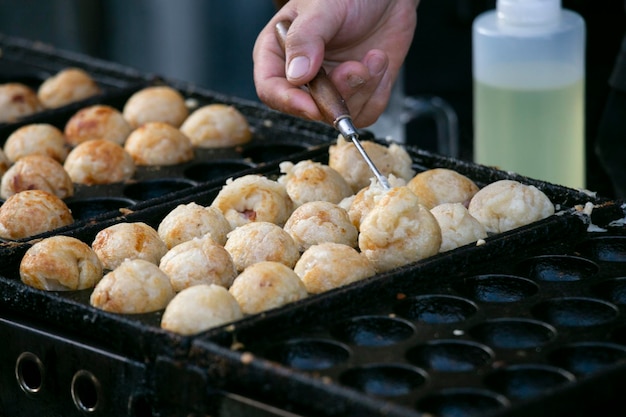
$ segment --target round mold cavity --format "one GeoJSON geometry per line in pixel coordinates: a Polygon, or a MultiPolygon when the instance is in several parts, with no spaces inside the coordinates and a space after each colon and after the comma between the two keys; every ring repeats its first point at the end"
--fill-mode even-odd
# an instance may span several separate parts
{"type": "Polygon", "coordinates": [[[467,341],[449,340],[437,340],[411,348],[407,353],[407,359],[412,363],[424,369],[445,372],[464,372],[471,371],[484,365],[490,363],[494,356],[493,352],[487,347],[483,345],[467,341]]]}
{"type": "Polygon", "coordinates": [[[531,279],[538,281],[561,282],[584,280],[593,276],[597,273],[599,268],[597,264],[585,258],[566,255],[543,255],[527,259],[519,264],[517,268],[521,274],[531,279]]]}
{"type": "Polygon", "coordinates": [[[504,318],[499,318],[483,322],[471,328],[469,332],[471,336],[492,348],[513,349],[523,349],[540,347],[548,343],[556,337],[556,329],[546,323],[534,320],[526,319],[504,318]]]}
{"type": "Polygon", "coordinates": [[[606,262],[626,262],[626,236],[604,236],[591,238],[581,244],[578,248],[581,254],[594,260],[606,262]]]}
{"type": "Polygon", "coordinates": [[[431,324],[454,323],[466,320],[475,314],[477,310],[477,306],[472,302],[466,299],[460,297],[444,295],[425,295],[423,296],[410,297],[403,300],[396,306],[395,311],[397,314],[407,319],[431,324]]]}
{"type": "Polygon", "coordinates": [[[564,385],[565,384],[575,381],[575,376],[571,373],[557,367],[542,365],[525,364],[523,365],[515,365],[497,370],[485,377],[484,382],[487,387],[506,396],[508,399],[527,399],[540,396],[547,391],[564,385]]]}
{"type": "Polygon", "coordinates": [[[548,356],[548,360],[553,364],[574,374],[583,376],[592,374],[601,370],[618,364],[622,364],[626,362],[626,347],[615,344],[603,342],[581,342],[563,346],[551,352],[548,356]]]}
{"type": "Polygon", "coordinates": [[[165,178],[161,179],[154,179],[139,181],[125,186],[123,192],[125,196],[135,200],[142,201],[160,197],[175,192],[190,188],[196,185],[193,181],[180,178],[165,178]]]}
{"type": "Polygon", "coordinates": [[[417,388],[425,383],[427,376],[423,371],[417,368],[400,364],[369,364],[364,366],[352,368],[343,373],[340,377],[340,382],[345,385],[354,388],[367,394],[384,397],[396,397],[409,394],[417,388]]]}
{"type": "Polygon", "coordinates": [[[597,284],[593,289],[594,293],[600,297],[612,303],[620,305],[626,305],[626,277],[618,277],[616,278],[608,279],[597,284]]]}
{"type": "Polygon", "coordinates": [[[471,298],[477,301],[491,303],[506,303],[519,301],[527,298],[537,293],[539,288],[536,283],[528,279],[512,275],[489,274],[469,277],[464,280],[464,284],[462,291],[471,298]]]}
{"type": "Polygon", "coordinates": [[[535,317],[552,324],[556,326],[575,327],[586,327],[604,324],[610,322],[619,316],[619,310],[614,305],[598,299],[582,297],[564,297],[547,300],[538,304],[533,307],[533,313],[535,317]]]}
{"type": "Polygon", "coordinates": [[[241,160],[217,160],[215,161],[194,163],[184,171],[184,176],[194,181],[201,182],[208,182],[217,179],[222,179],[232,175],[254,167],[256,164],[241,160]]]}
{"type": "Polygon", "coordinates": [[[67,205],[70,210],[75,221],[80,220],[87,220],[95,218],[106,213],[115,211],[132,206],[135,202],[134,200],[126,198],[108,197],[96,197],[94,198],[89,198],[73,200],[68,202],[67,205]]]}
{"type": "Polygon", "coordinates": [[[492,413],[509,405],[509,401],[502,395],[486,390],[470,388],[454,388],[443,390],[425,397],[418,401],[416,408],[423,413],[428,413],[440,417],[481,417],[492,413]]]}
{"type": "Polygon", "coordinates": [[[258,143],[247,146],[242,153],[242,157],[249,159],[257,164],[270,162],[287,159],[295,154],[306,151],[307,147],[301,144],[285,143],[258,143]]]}
{"type": "Polygon", "coordinates": [[[401,319],[382,316],[369,315],[356,317],[341,323],[331,329],[332,335],[343,342],[361,346],[387,346],[395,344],[407,339],[413,335],[414,329],[411,323],[401,319]]]}
{"type": "Polygon", "coordinates": [[[346,361],[350,356],[350,352],[347,347],[339,343],[323,339],[307,338],[301,339],[292,339],[274,347],[268,351],[266,357],[271,360],[275,361],[292,368],[307,371],[311,371],[328,369],[346,361]]]}

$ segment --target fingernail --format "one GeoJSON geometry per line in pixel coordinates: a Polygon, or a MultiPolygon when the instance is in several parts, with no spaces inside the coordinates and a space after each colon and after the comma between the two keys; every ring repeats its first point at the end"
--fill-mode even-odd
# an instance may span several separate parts
{"type": "Polygon", "coordinates": [[[377,55],[375,55],[370,58],[367,62],[367,66],[369,71],[372,76],[377,75],[383,71],[385,69],[387,62],[385,58],[381,56],[377,55]]]}
{"type": "Polygon", "coordinates": [[[305,75],[308,71],[310,64],[308,57],[304,56],[295,56],[290,62],[287,69],[287,78],[291,80],[295,80],[299,79],[305,75]]]}
{"type": "Polygon", "coordinates": [[[354,75],[349,75],[347,81],[349,86],[354,89],[359,87],[365,83],[364,79],[358,76],[354,75]]]}

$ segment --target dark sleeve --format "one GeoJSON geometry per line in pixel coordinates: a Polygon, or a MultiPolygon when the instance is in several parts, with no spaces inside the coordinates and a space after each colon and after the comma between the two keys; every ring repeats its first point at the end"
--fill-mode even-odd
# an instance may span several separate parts
{"type": "Polygon", "coordinates": [[[609,81],[611,86],[616,89],[621,91],[626,92],[626,35],[623,40],[617,60],[609,81]]]}

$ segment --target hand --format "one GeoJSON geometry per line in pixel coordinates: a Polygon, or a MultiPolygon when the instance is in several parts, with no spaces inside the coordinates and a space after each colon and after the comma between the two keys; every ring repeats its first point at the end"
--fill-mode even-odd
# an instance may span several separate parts
{"type": "Polygon", "coordinates": [[[416,10],[419,0],[290,0],[275,15],[260,33],[256,41],[253,52],[255,85],[259,98],[270,107],[280,111],[313,120],[324,120],[310,94],[300,87],[311,80],[322,65],[345,100],[356,127],[365,127],[374,123],[386,107],[394,84],[412,41],[417,20],[416,10]],[[286,55],[282,50],[275,36],[275,24],[282,20],[292,21],[286,40],[286,55]]]}

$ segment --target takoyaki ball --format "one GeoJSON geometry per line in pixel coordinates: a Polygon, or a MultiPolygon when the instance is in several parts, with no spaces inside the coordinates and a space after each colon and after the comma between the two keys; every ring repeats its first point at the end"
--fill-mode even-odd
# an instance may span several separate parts
{"type": "Polygon", "coordinates": [[[177,292],[194,285],[203,284],[214,284],[223,286],[227,288],[231,285],[237,273],[232,258],[223,246],[216,243],[209,236],[205,236],[184,242],[172,248],[161,258],[159,266],[170,278],[173,288],[177,292]]]}
{"type": "Polygon", "coordinates": [[[19,271],[22,282],[37,289],[52,291],[63,291],[80,290],[92,288],[100,281],[103,275],[103,269],[100,261],[89,245],[76,238],[62,235],[58,235],[45,238],[33,244],[25,253],[20,263],[19,271]]]}
{"type": "Polygon", "coordinates": [[[8,239],[20,239],[51,231],[64,226],[70,225],[74,221],[70,210],[64,201],[55,195],[43,190],[25,190],[11,196],[0,206],[0,237],[8,239]]]}
{"type": "Polygon", "coordinates": [[[250,266],[236,277],[229,291],[235,298],[244,314],[254,314],[278,307],[303,299],[308,296],[305,286],[294,270],[279,262],[265,261],[250,266]]]}
{"type": "Polygon", "coordinates": [[[229,233],[225,246],[225,248],[230,254],[239,273],[252,264],[264,261],[271,261],[283,263],[287,266],[292,268],[300,256],[298,247],[290,235],[282,228],[274,223],[266,222],[253,222],[238,227],[229,233]]]}
{"type": "MultiPolygon", "coordinates": [[[[360,227],[361,219],[366,216],[375,204],[375,199],[380,196],[386,193],[386,189],[374,178],[371,178],[371,184],[367,187],[363,188],[356,194],[352,200],[348,201],[343,201],[339,205],[343,207],[344,203],[347,207],[347,211],[351,221],[358,230],[360,227]]],[[[406,185],[406,180],[396,177],[392,174],[387,178],[391,187],[398,187],[406,185]]]]}
{"type": "Polygon", "coordinates": [[[153,86],[146,87],[134,93],[126,102],[122,111],[125,118],[134,129],[148,122],[164,122],[178,128],[189,115],[189,111],[184,98],[180,92],[173,88],[168,86],[153,86]]]}
{"type": "Polygon", "coordinates": [[[124,145],[124,149],[131,155],[137,166],[166,166],[180,164],[194,159],[194,151],[190,139],[177,128],[167,123],[161,122],[147,122],[131,132],[124,145]]]}
{"type": "Polygon", "coordinates": [[[260,175],[249,174],[235,179],[229,178],[214,200],[211,205],[222,212],[233,229],[244,224],[257,221],[266,221],[282,226],[291,214],[295,205],[288,195],[284,186],[276,181],[260,175]]]}
{"type": "Polygon", "coordinates": [[[444,203],[462,203],[467,207],[471,198],[475,195],[479,188],[471,179],[453,170],[444,168],[434,168],[419,173],[410,180],[407,185],[419,198],[421,203],[429,209],[444,203]]]}
{"type": "Polygon", "coordinates": [[[105,139],[91,139],[80,144],[70,151],[64,163],[64,167],[72,179],[74,183],[89,185],[118,183],[130,179],[134,174],[136,170],[136,166],[132,157],[124,149],[121,145],[105,139]]]}
{"type": "Polygon", "coordinates": [[[295,242],[300,252],[303,252],[311,246],[317,244],[325,242],[330,242],[341,243],[356,248],[358,235],[358,230],[352,223],[346,210],[333,203],[322,201],[311,202],[306,203],[296,208],[283,227],[291,236],[295,242]]]}
{"type": "MultiPolygon", "coordinates": [[[[354,194],[370,184],[370,179],[374,177],[368,165],[354,144],[339,135],[336,144],[330,146],[329,151],[329,161],[328,165],[340,173],[346,180],[351,187],[354,194]]],[[[412,161],[410,156],[404,148],[394,143],[386,147],[375,142],[366,140],[361,142],[364,149],[383,176],[388,176],[392,174],[407,181],[411,179],[416,173],[412,168],[412,161]]]]}
{"type": "Polygon", "coordinates": [[[304,160],[294,164],[288,161],[280,163],[280,170],[284,175],[278,178],[278,182],[285,185],[288,194],[297,206],[313,201],[328,201],[334,203],[339,203],[345,198],[353,194],[351,187],[343,177],[335,170],[327,165],[309,160],[304,160]]]}
{"type": "Polygon", "coordinates": [[[126,259],[140,259],[145,260],[157,265],[168,250],[166,244],[160,239],[156,230],[147,224],[142,222],[122,222],[107,227],[99,231],[96,235],[91,245],[101,261],[104,268],[108,270],[112,270],[116,268],[126,259]]]}
{"type": "Polygon", "coordinates": [[[9,159],[6,155],[4,151],[0,148],[0,177],[5,174],[8,169],[11,165],[11,161],[9,159]]]}
{"type": "Polygon", "coordinates": [[[343,244],[328,242],[311,246],[304,252],[293,269],[302,280],[309,294],[317,294],[355,282],[374,275],[375,269],[369,260],[354,248],[343,244]]]}
{"type": "Polygon", "coordinates": [[[173,298],[175,294],[168,276],[153,263],[142,259],[126,259],[113,270],[105,274],[95,287],[90,297],[90,304],[95,307],[112,313],[129,314],[137,314],[148,313],[163,310],[173,298]]]}
{"type": "Polygon", "coordinates": [[[237,301],[227,289],[218,285],[208,284],[201,284],[187,288],[176,294],[166,307],[161,320],[161,328],[183,335],[193,335],[209,329],[223,325],[243,318],[243,314],[237,301]]]}
{"type": "Polygon", "coordinates": [[[0,123],[11,123],[23,118],[34,114],[44,109],[35,91],[26,85],[19,83],[8,83],[4,84],[0,84],[0,123]]]}
{"type": "Polygon", "coordinates": [[[2,177],[0,181],[0,197],[6,199],[12,195],[22,191],[37,189],[47,191],[62,199],[72,196],[74,193],[74,185],[70,177],[63,167],[61,163],[47,156],[43,155],[32,154],[23,157],[13,164],[2,177]]]}
{"type": "Polygon", "coordinates": [[[191,203],[178,205],[165,216],[158,226],[157,230],[160,237],[166,244],[169,250],[179,244],[197,237],[208,235],[218,244],[223,245],[226,243],[227,235],[231,230],[231,226],[221,211],[214,207],[210,206],[203,206],[192,201],[191,203]]]}
{"type": "Polygon", "coordinates": [[[486,227],[487,233],[494,234],[504,232],[541,220],[550,216],[555,212],[554,206],[547,196],[539,189],[531,185],[526,185],[514,180],[499,180],[484,187],[474,195],[468,207],[470,214],[486,227]]]}
{"type": "Polygon", "coordinates": [[[224,104],[210,104],[201,107],[191,113],[181,126],[181,131],[189,137],[195,147],[204,148],[216,148],[231,147],[248,143],[252,137],[252,133],[248,122],[244,115],[237,109],[233,106],[224,104]]]}
{"type": "Polygon", "coordinates": [[[444,203],[435,207],[430,210],[437,220],[441,229],[442,237],[440,252],[448,251],[471,243],[487,237],[487,233],[485,227],[476,219],[471,215],[463,203],[444,203]]]}
{"type": "Polygon", "coordinates": [[[132,128],[120,111],[113,107],[101,104],[96,104],[81,109],[70,118],[65,125],[64,132],[67,141],[71,146],[75,146],[88,140],[93,139],[106,139],[123,146],[126,139],[131,132],[132,128]]]}
{"type": "Polygon", "coordinates": [[[79,68],[67,68],[60,71],[56,74],[46,79],[38,88],[37,95],[44,107],[49,109],[56,108],[72,103],[92,97],[101,93],[102,91],[96,81],[85,71],[79,68]]]}
{"type": "Polygon", "coordinates": [[[419,198],[407,187],[397,187],[391,189],[377,200],[375,205],[367,215],[362,219],[358,242],[360,250],[373,264],[377,272],[382,272],[411,263],[438,253],[441,245],[442,237],[440,228],[437,221],[427,208],[419,203],[419,198]]]}
{"type": "Polygon", "coordinates": [[[43,123],[36,123],[23,126],[14,131],[7,139],[4,145],[4,151],[8,159],[13,163],[25,155],[37,154],[46,155],[56,160],[61,163],[63,163],[69,151],[65,136],[61,130],[51,124],[43,123]]]}

